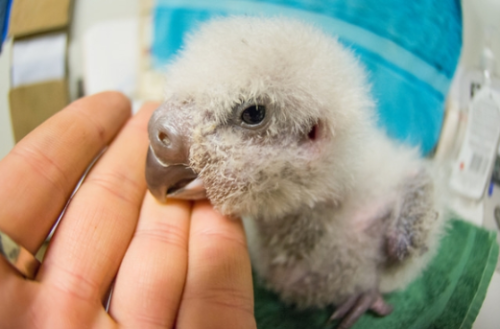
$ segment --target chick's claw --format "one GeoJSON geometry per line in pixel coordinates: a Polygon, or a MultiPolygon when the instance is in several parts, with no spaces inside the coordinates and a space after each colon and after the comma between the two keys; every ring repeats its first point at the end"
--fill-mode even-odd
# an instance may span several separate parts
{"type": "Polygon", "coordinates": [[[329,323],[335,320],[342,319],[342,320],[337,329],[346,329],[351,327],[363,314],[369,310],[380,316],[386,316],[392,312],[392,307],[386,303],[380,293],[376,290],[371,290],[364,293],[350,297],[349,299],[340,305],[338,307],[329,319],[329,323]]]}

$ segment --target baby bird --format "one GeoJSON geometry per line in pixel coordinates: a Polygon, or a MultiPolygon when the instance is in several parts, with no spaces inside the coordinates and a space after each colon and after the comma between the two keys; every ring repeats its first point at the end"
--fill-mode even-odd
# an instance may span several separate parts
{"type": "Polygon", "coordinates": [[[301,308],[335,305],[336,310],[331,319],[342,319],[341,328],[348,328],[368,309],[380,315],[388,315],[392,309],[383,299],[382,294],[402,288],[418,276],[436,251],[444,221],[437,211],[431,174],[416,150],[391,141],[376,124],[375,110],[363,71],[353,54],[333,38],[302,22],[280,18],[232,17],[209,22],[188,38],[186,45],[168,69],[165,101],[153,115],[149,124],[150,149],[148,155],[146,176],[150,190],[160,202],[170,198],[193,199],[208,198],[222,214],[245,218],[253,266],[271,289],[279,294],[283,301],[301,308]]]}

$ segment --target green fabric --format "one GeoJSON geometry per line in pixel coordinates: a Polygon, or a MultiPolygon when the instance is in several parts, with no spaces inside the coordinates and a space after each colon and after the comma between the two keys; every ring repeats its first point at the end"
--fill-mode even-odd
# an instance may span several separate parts
{"type": "MultiPolygon", "coordinates": [[[[354,325],[353,329],[369,328],[374,329],[407,328],[415,329],[420,328],[447,328],[454,329],[471,328],[482,304],[497,261],[499,249],[494,233],[459,220],[452,220],[450,228],[441,243],[440,251],[423,274],[405,290],[386,295],[386,299],[394,308],[393,314],[385,317],[377,317],[367,313],[354,325]]],[[[324,329],[335,328],[336,323],[326,325],[326,321],[333,312],[332,307],[320,310],[296,311],[293,307],[282,304],[276,295],[266,290],[258,278],[254,274],[255,313],[259,329],[324,329]]]]}

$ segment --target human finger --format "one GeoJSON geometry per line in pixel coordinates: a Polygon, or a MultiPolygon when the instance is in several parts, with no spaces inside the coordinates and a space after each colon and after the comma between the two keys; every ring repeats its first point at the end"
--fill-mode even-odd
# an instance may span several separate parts
{"type": "Polygon", "coordinates": [[[189,256],[188,273],[176,327],[180,329],[187,328],[193,329],[200,328],[206,329],[213,328],[257,328],[253,312],[253,294],[250,259],[248,253],[242,224],[240,220],[226,218],[215,211],[207,201],[195,202],[192,214],[189,243],[189,256]]]}
{"type": "Polygon", "coordinates": [[[13,149],[0,163],[0,203],[0,230],[9,235],[12,239],[34,254],[47,235],[71,194],[76,184],[88,165],[104,146],[111,141],[130,115],[130,103],[122,94],[109,92],[99,94],[76,101],[46,121],[17,144],[13,149]]]}
{"type": "Polygon", "coordinates": [[[102,299],[118,269],[135,229],[146,187],[144,174],[146,153],[148,145],[147,122],[157,104],[148,104],[143,107],[140,112],[129,121],[91,171],[70,204],[52,240],[37,278],[43,283],[53,285],[67,294],[94,302],[102,299]]]}
{"type": "Polygon", "coordinates": [[[186,277],[188,261],[188,245],[191,202],[169,199],[165,205],[160,204],[147,192],[143,205],[138,225],[133,238],[120,267],[115,284],[110,309],[110,314],[122,327],[135,328],[173,328],[182,294],[186,277]]]}

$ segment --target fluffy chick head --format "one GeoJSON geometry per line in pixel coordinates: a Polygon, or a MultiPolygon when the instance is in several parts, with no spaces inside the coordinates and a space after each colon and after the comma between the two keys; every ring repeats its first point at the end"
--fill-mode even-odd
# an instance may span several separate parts
{"type": "Polygon", "coordinates": [[[341,46],[338,41],[313,27],[298,21],[282,18],[233,17],[212,21],[203,25],[199,31],[189,36],[184,48],[168,68],[165,102],[153,118],[171,120],[184,135],[184,139],[189,145],[189,167],[203,179],[207,197],[223,213],[228,215],[270,218],[283,216],[305,206],[313,206],[318,202],[339,202],[355,178],[357,164],[355,156],[372,126],[373,110],[363,72],[352,53],[341,46]]]}

